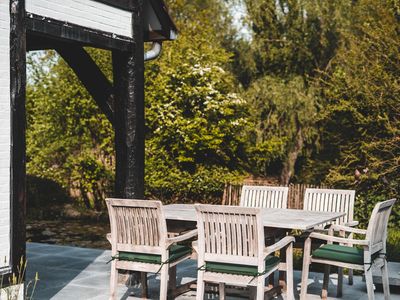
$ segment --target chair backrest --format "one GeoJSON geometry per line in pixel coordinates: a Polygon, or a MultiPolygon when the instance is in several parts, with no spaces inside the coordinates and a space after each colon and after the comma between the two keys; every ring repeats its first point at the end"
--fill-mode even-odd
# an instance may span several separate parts
{"type": "Polygon", "coordinates": [[[338,212],[344,212],[347,214],[342,217],[338,219],[333,223],[341,225],[345,224],[349,222],[353,221],[354,215],[354,211],[355,191],[353,190],[324,189],[307,188],[305,192],[304,197],[303,209],[311,211],[338,212]]]}
{"type": "Polygon", "coordinates": [[[264,245],[264,233],[260,208],[248,208],[235,206],[211,205],[207,205],[195,204],[197,216],[198,238],[198,257],[199,263],[210,262],[217,262],[256,265],[262,264],[264,245]]]}
{"type": "Polygon", "coordinates": [[[286,209],[288,201],[288,187],[268,186],[251,186],[243,185],[242,189],[240,201],[240,206],[247,207],[277,208],[281,208],[286,209]]]}
{"type": "Polygon", "coordinates": [[[144,252],[156,254],[162,254],[167,233],[166,221],[162,209],[162,205],[161,201],[120,199],[106,199],[109,214],[111,229],[111,240],[113,255],[118,251],[139,252],[144,252]]]}
{"type": "Polygon", "coordinates": [[[371,254],[381,250],[386,250],[386,246],[387,230],[389,219],[392,208],[396,201],[396,199],[392,199],[390,200],[384,201],[376,204],[372,212],[368,226],[367,230],[366,239],[371,242],[371,254]]]}

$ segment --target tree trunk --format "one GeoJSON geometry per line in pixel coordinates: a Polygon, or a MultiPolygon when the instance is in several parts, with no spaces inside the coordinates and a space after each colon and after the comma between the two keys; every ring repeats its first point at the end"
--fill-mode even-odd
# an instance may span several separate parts
{"type": "Polygon", "coordinates": [[[285,186],[289,184],[290,180],[294,173],[295,164],[299,155],[302,151],[304,144],[302,129],[300,128],[299,128],[296,135],[295,140],[291,147],[290,148],[286,159],[283,163],[283,167],[281,173],[280,180],[280,184],[285,186]]]}

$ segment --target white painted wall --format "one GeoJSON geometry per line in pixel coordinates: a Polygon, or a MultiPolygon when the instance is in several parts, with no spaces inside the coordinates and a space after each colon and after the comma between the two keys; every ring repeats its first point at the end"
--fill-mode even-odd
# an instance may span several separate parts
{"type": "Polygon", "coordinates": [[[132,13],[124,10],[91,0],[26,0],[26,10],[27,12],[82,26],[115,34],[128,37],[132,37],[132,13]]]}
{"type": "Polygon", "coordinates": [[[10,125],[10,52],[9,35],[10,27],[9,4],[9,0],[0,0],[0,273],[3,268],[9,266],[10,248],[10,224],[11,220],[10,215],[10,136],[11,134],[10,125]]]}

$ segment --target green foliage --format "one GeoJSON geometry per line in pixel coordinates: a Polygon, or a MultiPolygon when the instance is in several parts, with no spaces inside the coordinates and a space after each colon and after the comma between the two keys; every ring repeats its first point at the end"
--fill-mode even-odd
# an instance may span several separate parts
{"type": "MultiPolygon", "coordinates": [[[[226,168],[215,166],[211,167],[199,166],[194,174],[183,170],[173,165],[168,165],[165,161],[159,160],[157,169],[151,172],[146,174],[146,180],[147,190],[151,198],[159,199],[167,203],[171,202],[188,203],[196,202],[220,204],[223,189],[226,182],[242,181],[243,177],[243,173],[236,171],[232,171],[226,168]],[[165,174],[169,175],[166,178],[165,174]]],[[[152,165],[156,162],[152,161],[148,165],[152,165]]]]}
{"type": "Polygon", "coordinates": [[[28,206],[29,208],[34,207],[41,207],[47,204],[52,203],[57,204],[64,203],[68,202],[69,199],[67,191],[54,181],[51,180],[33,176],[28,176],[27,179],[28,200],[29,198],[28,206]]]}
{"type": "MultiPolygon", "coordinates": [[[[113,160],[113,129],[70,68],[53,52],[47,52],[45,56],[31,56],[30,70],[30,75],[27,90],[27,170],[28,174],[41,178],[55,181],[64,188],[70,190],[70,194],[81,199],[87,208],[101,209],[104,195],[110,191],[110,184],[105,184],[99,179],[103,178],[109,181],[113,176],[114,171],[113,160]]],[[[97,50],[90,50],[91,55],[104,70],[106,75],[111,76],[109,64],[110,55],[103,51],[97,50]]]]}
{"type": "Polygon", "coordinates": [[[400,262],[400,250],[399,252],[400,246],[400,233],[397,228],[393,229],[389,229],[388,233],[387,242],[387,256],[389,261],[393,261],[400,262]]]}
{"type": "MultiPolygon", "coordinates": [[[[215,15],[217,8],[202,1],[202,11],[190,1],[172,1],[171,10],[177,15],[176,21],[180,31],[179,41],[165,44],[162,57],[158,60],[146,66],[146,119],[147,129],[146,152],[146,182],[149,195],[161,198],[201,200],[214,196],[221,195],[224,182],[240,172],[244,157],[246,114],[244,102],[236,91],[234,78],[227,68],[231,55],[222,47],[220,35],[217,30],[222,26],[217,19],[211,20],[209,15],[215,15]]],[[[220,16],[224,11],[220,8],[220,16]]]]}
{"type": "MultiPolygon", "coordinates": [[[[399,80],[400,68],[399,32],[400,26],[394,10],[390,9],[390,1],[369,1],[365,0],[358,3],[351,12],[352,25],[343,32],[343,44],[334,61],[332,68],[321,81],[321,86],[327,101],[321,119],[323,147],[319,160],[330,160],[329,168],[326,172],[328,182],[345,184],[350,185],[354,180],[353,175],[356,169],[361,172],[365,170],[369,185],[360,186],[361,190],[374,189],[378,191],[389,190],[398,194],[400,145],[399,135],[400,131],[400,111],[399,100],[400,84],[399,80]]],[[[360,179],[356,178],[357,185],[360,179]]]]}
{"type": "Polygon", "coordinates": [[[253,38],[251,43],[256,64],[257,77],[261,74],[276,75],[287,78],[293,75],[308,76],[313,75],[317,69],[325,67],[335,52],[339,38],[336,24],[339,14],[345,6],[345,1],[332,1],[286,0],[243,0],[248,12],[248,22],[252,30],[253,38]]]}
{"type": "MultiPolygon", "coordinates": [[[[228,70],[231,54],[222,47],[223,42],[230,37],[229,20],[224,3],[216,1],[189,1],[177,0],[169,2],[180,32],[178,41],[165,43],[161,58],[146,65],[146,192],[149,197],[159,197],[165,199],[194,199],[202,200],[220,196],[225,182],[239,175],[244,157],[244,130],[246,123],[246,113],[244,102],[238,94],[234,77],[228,70]]],[[[47,52],[44,57],[31,56],[31,63],[27,102],[28,118],[28,173],[40,178],[53,180],[69,191],[70,196],[78,199],[86,208],[103,209],[103,198],[112,194],[114,171],[113,129],[69,67],[54,52],[47,52]]],[[[112,71],[109,52],[92,49],[87,49],[107,76],[112,81],[112,71]]]]}
{"type": "Polygon", "coordinates": [[[252,133],[252,146],[249,155],[257,167],[257,171],[264,175],[268,175],[268,166],[272,163],[278,161],[282,166],[291,152],[296,151],[296,146],[304,141],[311,142],[315,136],[314,121],[316,117],[316,107],[315,98],[311,88],[307,89],[301,77],[295,77],[289,80],[285,80],[275,77],[266,76],[254,82],[246,92],[245,97],[249,103],[251,108],[250,113],[254,125],[252,133]]]}
{"type": "Polygon", "coordinates": [[[243,0],[248,12],[248,23],[252,31],[252,40],[248,42],[248,49],[244,44],[243,40],[235,43],[248,52],[237,55],[239,62],[234,64],[236,69],[245,63],[246,68],[238,72],[240,80],[248,87],[245,97],[251,107],[250,111],[255,130],[252,136],[250,151],[254,169],[262,175],[279,175],[281,184],[286,184],[290,181],[301,180],[296,174],[295,168],[301,168],[301,164],[306,163],[309,153],[316,148],[318,136],[315,124],[317,118],[319,98],[313,83],[314,78],[320,74],[316,70],[326,67],[336,52],[340,36],[338,30],[340,17],[347,4],[344,0],[334,4],[326,1],[290,0],[269,1],[253,0],[243,0]]]}

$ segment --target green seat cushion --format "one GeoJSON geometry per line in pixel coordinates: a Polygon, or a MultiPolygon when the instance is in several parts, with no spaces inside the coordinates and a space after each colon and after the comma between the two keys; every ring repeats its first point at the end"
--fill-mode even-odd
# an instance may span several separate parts
{"type": "MultiPolygon", "coordinates": [[[[239,275],[254,276],[258,276],[258,270],[257,266],[253,266],[238,264],[233,264],[213,262],[205,262],[205,270],[210,272],[225,273],[239,275]]],[[[280,262],[279,258],[271,255],[266,257],[265,262],[265,271],[267,272],[276,266],[280,262]]]]}
{"type": "Polygon", "coordinates": [[[363,250],[357,248],[345,246],[334,244],[326,244],[315,250],[312,254],[312,258],[325,259],[340,262],[350,263],[355,264],[363,264],[364,262],[363,250]]]}
{"type": "MultiPolygon", "coordinates": [[[[126,252],[120,251],[118,256],[118,260],[132,261],[139,262],[156,264],[160,264],[162,263],[161,259],[161,255],[155,254],[142,253],[132,252],[126,252]]],[[[173,262],[191,253],[192,251],[191,247],[180,245],[172,245],[169,250],[169,257],[168,261],[173,262]]]]}

